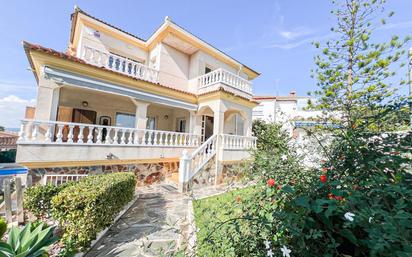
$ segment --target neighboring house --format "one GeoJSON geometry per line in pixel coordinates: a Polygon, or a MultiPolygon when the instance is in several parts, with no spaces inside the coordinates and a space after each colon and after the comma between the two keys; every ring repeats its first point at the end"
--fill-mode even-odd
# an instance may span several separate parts
{"type": "MultiPolygon", "coordinates": [[[[260,103],[253,110],[253,120],[261,119],[267,122],[277,122],[283,124],[283,128],[288,132],[293,139],[298,154],[302,155],[304,164],[311,167],[318,167],[322,158],[324,158],[322,146],[319,143],[327,145],[330,138],[325,134],[319,135],[315,138],[308,133],[318,126],[334,126],[333,124],[326,122],[325,124],[325,114],[321,111],[315,111],[306,109],[309,100],[314,100],[313,98],[305,96],[297,96],[295,91],[291,91],[288,96],[254,96],[253,99],[260,103]]],[[[338,115],[334,115],[334,117],[338,117],[338,115]]]]}
{"type": "Polygon", "coordinates": [[[216,183],[225,163],[242,160],[249,157],[248,149],[255,145],[255,138],[251,137],[252,110],[257,104],[252,98],[252,81],[259,73],[222,52],[179,26],[166,17],[162,25],[146,40],[140,38],[92,16],[76,7],[71,17],[71,30],[68,51],[64,53],[35,44],[22,42],[38,86],[38,94],[35,109],[28,110],[22,124],[18,143],[17,162],[28,166],[32,174],[40,176],[45,174],[79,172],[101,172],[116,170],[133,170],[144,184],[170,176],[178,179],[181,188],[192,182],[196,184],[216,183]],[[176,170],[179,163],[181,157],[179,175],[176,170]],[[205,168],[209,165],[215,168],[205,168]]]}
{"type": "Polygon", "coordinates": [[[300,121],[314,119],[321,116],[322,112],[318,111],[306,110],[307,104],[311,98],[306,96],[297,96],[295,91],[291,91],[288,96],[255,96],[252,98],[260,104],[253,109],[253,120],[260,119],[269,122],[277,122],[284,123],[290,121],[300,121]]]}

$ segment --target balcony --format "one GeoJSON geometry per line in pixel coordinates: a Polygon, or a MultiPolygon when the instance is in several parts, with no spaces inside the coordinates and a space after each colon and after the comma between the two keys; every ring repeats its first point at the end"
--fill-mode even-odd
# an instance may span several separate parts
{"type": "Polygon", "coordinates": [[[200,76],[196,79],[197,83],[198,92],[199,94],[208,92],[219,89],[216,87],[220,84],[227,87],[226,89],[233,93],[242,95],[250,99],[252,95],[252,83],[249,81],[237,75],[225,70],[221,68],[216,70],[215,70],[204,75],[200,76]]]}
{"type": "Polygon", "coordinates": [[[108,52],[104,52],[88,46],[84,46],[82,53],[81,58],[88,63],[99,67],[103,67],[110,70],[139,79],[148,81],[154,83],[158,83],[159,71],[142,64],[133,60],[116,55],[108,52]]]}
{"type": "Polygon", "coordinates": [[[182,151],[186,150],[191,151],[199,146],[200,142],[200,136],[195,134],[156,130],[142,129],[79,123],[52,121],[30,120],[23,120],[17,143],[17,152],[16,161],[20,163],[65,162],[85,162],[107,160],[135,160],[165,158],[175,158],[181,155],[182,151]]]}
{"type": "Polygon", "coordinates": [[[51,121],[23,120],[21,124],[21,128],[17,144],[48,144],[71,145],[75,144],[80,145],[106,145],[135,146],[158,147],[195,147],[199,145],[200,136],[188,133],[168,131],[142,129],[118,127],[112,126],[104,126],[91,124],[51,121]]]}

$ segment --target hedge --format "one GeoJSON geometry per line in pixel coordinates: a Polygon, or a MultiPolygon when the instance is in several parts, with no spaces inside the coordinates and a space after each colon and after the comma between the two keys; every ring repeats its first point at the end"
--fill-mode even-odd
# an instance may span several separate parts
{"type": "Polygon", "coordinates": [[[88,176],[80,181],[65,188],[57,195],[52,198],[52,217],[59,222],[63,229],[64,233],[62,239],[67,251],[82,251],[89,247],[91,241],[95,239],[97,234],[112,223],[117,214],[122,210],[125,205],[133,199],[135,188],[135,177],[133,173],[127,172],[88,176]]]}
{"type": "Polygon", "coordinates": [[[24,207],[28,210],[39,219],[46,218],[50,216],[51,208],[51,199],[67,186],[75,182],[66,183],[58,186],[52,184],[42,185],[35,185],[37,186],[27,188],[24,193],[24,207]]]}

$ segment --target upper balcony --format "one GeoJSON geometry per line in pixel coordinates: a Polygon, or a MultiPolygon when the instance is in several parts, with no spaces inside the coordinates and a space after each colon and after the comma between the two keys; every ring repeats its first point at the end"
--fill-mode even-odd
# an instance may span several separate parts
{"type": "MultiPolygon", "coordinates": [[[[139,79],[155,83],[159,83],[159,70],[147,66],[134,60],[117,55],[106,51],[102,51],[86,45],[82,47],[81,58],[88,63],[99,67],[103,67],[110,70],[139,79]]],[[[219,68],[208,73],[194,78],[189,81],[190,84],[195,86],[191,88],[196,92],[193,93],[201,94],[217,90],[221,87],[235,94],[248,98],[252,98],[252,83],[249,81],[233,73],[222,68],[219,68]]]]}
{"type": "Polygon", "coordinates": [[[145,80],[154,83],[159,83],[159,71],[155,69],[130,59],[106,52],[104,52],[89,46],[83,46],[83,50],[80,58],[89,63],[101,67],[133,77],[139,79],[145,80]]]}
{"type": "Polygon", "coordinates": [[[252,94],[252,83],[249,81],[239,76],[224,69],[220,68],[203,75],[196,78],[198,94],[206,93],[212,91],[217,90],[220,85],[224,87],[229,91],[236,94],[241,95],[247,98],[251,98],[252,94]]]}

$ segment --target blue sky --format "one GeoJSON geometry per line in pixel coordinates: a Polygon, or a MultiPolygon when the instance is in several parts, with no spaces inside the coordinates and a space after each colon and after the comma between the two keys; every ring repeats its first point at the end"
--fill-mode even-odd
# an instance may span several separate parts
{"type": "MultiPolygon", "coordinates": [[[[0,101],[0,124],[15,128],[24,114],[24,105],[33,104],[36,97],[36,83],[32,74],[26,69],[29,65],[20,42],[25,40],[58,50],[65,51],[68,43],[70,26],[70,15],[75,5],[93,15],[125,30],[146,39],[162,22],[165,16],[170,16],[172,20],[194,34],[240,61],[262,73],[254,82],[254,94],[284,95],[295,89],[300,96],[315,88],[315,83],[310,77],[310,70],[313,66],[313,58],[317,51],[309,44],[314,40],[326,40],[330,35],[330,27],[336,22],[330,14],[331,5],[329,0],[270,0],[248,1],[244,0],[174,1],[147,0],[131,1],[100,1],[96,0],[74,1],[3,1],[0,19],[0,101]]],[[[395,17],[377,32],[376,40],[387,40],[393,34],[401,35],[412,34],[412,0],[388,0],[387,9],[396,11],[395,17]]]]}

